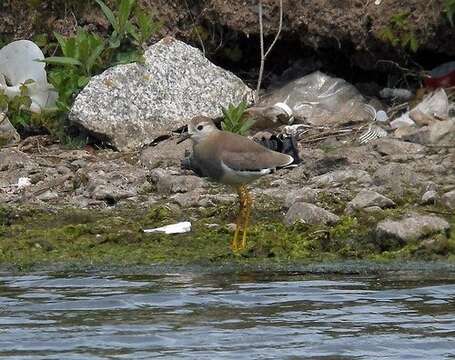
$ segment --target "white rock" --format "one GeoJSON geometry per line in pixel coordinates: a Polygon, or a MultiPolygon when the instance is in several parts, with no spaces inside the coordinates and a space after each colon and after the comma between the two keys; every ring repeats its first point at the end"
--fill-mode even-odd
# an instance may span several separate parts
{"type": "Polygon", "coordinates": [[[21,94],[21,86],[25,84],[28,89],[28,94],[32,101],[30,110],[34,112],[40,112],[43,108],[55,106],[55,102],[57,98],[57,94],[48,83],[45,68],[45,63],[39,61],[45,58],[40,48],[34,42],[27,40],[19,40],[8,44],[0,50],[0,89],[4,91],[7,96],[11,98],[21,94]]]}

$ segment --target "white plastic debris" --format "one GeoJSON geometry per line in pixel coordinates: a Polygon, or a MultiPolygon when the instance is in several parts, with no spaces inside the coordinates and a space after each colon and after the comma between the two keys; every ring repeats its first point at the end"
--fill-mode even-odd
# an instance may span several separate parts
{"type": "Polygon", "coordinates": [[[292,116],[296,122],[306,123],[315,126],[341,126],[353,123],[369,121],[374,119],[373,113],[374,109],[366,105],[366,100],[354,86],[341,78],[335,78],[321,72],[317,71],[294,80],[279,88],[273,90],[261,97],[260,101],[248,110],[256,121],[254,127],[263,129],[276,126],[272,116],[276,116],[277,109],[285,117],[285,121],[275,123],[289,125],[289,112],[283,108],[288,107],[292,112],[292,116]],[[275,112],[270,112],[270,109],[275,109],[275,112]],[[262,121],[265,125],[259,125],[262,121]]]}
{"type": "Polygon", "coordinates": [[[360,144],[365,144],[373,140],[379,139],[387,136],[387,132],[383,129],[375,125],[370,124],[369,128],[359,137],[359,140],[360,144]]]}
{"type": "Polygon", "coordinates": [[[172,234],[176,234],[190,232],[191,230],[191,223],[187,221],[183,222],[181,222],[174,224],[152,229],[144,229],[144,233],[159,233],[172,234]]]}
{"type": "Polygon", "coordinates": [[[421,113],[430,117],[433,117],[439,120],[447,120],[449,111],[449,103],[447,95],[444,89],[440,88],[427,96],[413,109],[400,116],[400,117],[391,122],[390,124],[393,129],[407,126],[416,124],[412,118],[412,113],[417,111],[421,113]]]}
{"type": "Polygon", "coordinates": [[[395,129],[404,127],[408,126],[412,126],[416,125],[414,121],[410,118],[409,113],[410,112],[407,112],[396,119],[390,122],[390,125],[392,129],[395,129]]]}
{"type": "Polygon", "coordinates": [[[32,102],[30,110],[39,113],[43,108],[56,106],[55,104],[58,94],[48,82],[45,69],[45,63],[41,62],[44,58],[42,51],[34,42],[27,40],[18,40],[7,45],[0,49],[0,90],[3,90],[7,96],[11,98],[21,94],[21,86],[25,85],[32,102]]]}
{"type": "Polygon", "coordinates": [[[402,101],[406,101],[410,100],[413,96],[413,94],[410,90],[406,89],[396,88],[385,88],[380,91],[380,96],[383,98],[393,98],[402,101]]]}
{"type": "Polygon", "coordinates": [[[382,122],[386,122],[389,118],[387,114],[384,110],[380,110],[376,112],[375,121],[382,122]]]}
{"type": "Polygon", "coordinates": [[[17,184],[16,183],[17,188],[21,189],[27,187],[31,185],[31,183],[30,178],[26,177],[21,177],[20,179],[19,177],[17,184]]]}
{"type": "Polygon", "coordinates": [[[282,102],[278,102],[274,104],[273,107],[282,111],[287,115],[288,119],[288,123],[289,125],[293,123],[294,122],[294,118],[293,111],[286,103],[282,102]]]}

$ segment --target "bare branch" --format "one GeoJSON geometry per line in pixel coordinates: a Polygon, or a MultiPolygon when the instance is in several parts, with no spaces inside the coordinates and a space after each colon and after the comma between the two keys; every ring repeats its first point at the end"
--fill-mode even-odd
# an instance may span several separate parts
{"type": "Polygon", "coordinates": [[[264,47],[263,24],[263,15],[262,0],[259,0],[258,6],[259,20],[260,49],[261,55],[260,66],[256,91],[255,96],[255,102],[257,102],[259,97],[259,93],[261,85],[264,70],[265,62],[266,58],[269,54],[279,38],[282,29],[283,17],[283,0],[280,0],[279,9],[279,27],[275,37],[271,44],[264,54],[264,47]]]}

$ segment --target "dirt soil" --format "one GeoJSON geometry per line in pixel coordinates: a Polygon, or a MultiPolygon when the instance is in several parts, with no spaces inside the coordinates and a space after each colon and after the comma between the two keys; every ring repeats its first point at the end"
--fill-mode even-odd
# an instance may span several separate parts
{"type": "MultiPolygon", "coordinates": [[[[281,40],[285,45],[281,50],[289,54],[304,47],[309,47],[317,51],[328,49],[347,54],[354,65],[366,69],[374,69],[377,65],[377,61],[383,59],[392,59],[402,63],[407,62],[409,50],[405,52],[399,44],[391,45],[392,39],[384,39],[384,32],[392,32],[394,41],[400,43],[410,37],[414,39],[419,51],[435,53],[439,56],[451,56],[455,54],[455,28],[450,26],[443,9],[443,0],[422,1],[418,0],[387,0],[379,1],[367,0],[314,0],[308,1],[284,0],[284,16],[281,40]],[[393,16],[402,17],[398,26],[393,25],[393,16]]],[[[219,57],[231,58],[233,54],[225,49],[243,39],[241,50],[248,51],[249,46],[258,51],[258,13],[256,1],[232,0],[196,0],[190,1],[142,0],[140,5],[153,9],[157,17],[164,21],[164,26],[157,38],[166,35],[174,35],[207,50],[210,56],[215,54],[219,57]]],[[[40,1],[4,0],[0,6],[0,37],[11,39],[30,38],[38,34],[57,32],[67,34],[75,31],[78,26],[86,26],[94,31],[106,32],[109,25],[97,7],[87,2],[68,0],[60,2],[54,1],[40,1]]],[[[264,32],[272,38],[278,26],[278,0],[264,0],[264,32]]]]}

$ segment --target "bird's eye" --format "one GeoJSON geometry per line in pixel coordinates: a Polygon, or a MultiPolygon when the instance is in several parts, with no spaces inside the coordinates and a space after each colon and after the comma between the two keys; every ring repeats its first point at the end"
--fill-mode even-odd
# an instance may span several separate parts
{"type": "Polygon", "coordinates": [[[198,131],[201,131],[203,129],[203,125],[198,125],[197,128],[198,131]]]}

